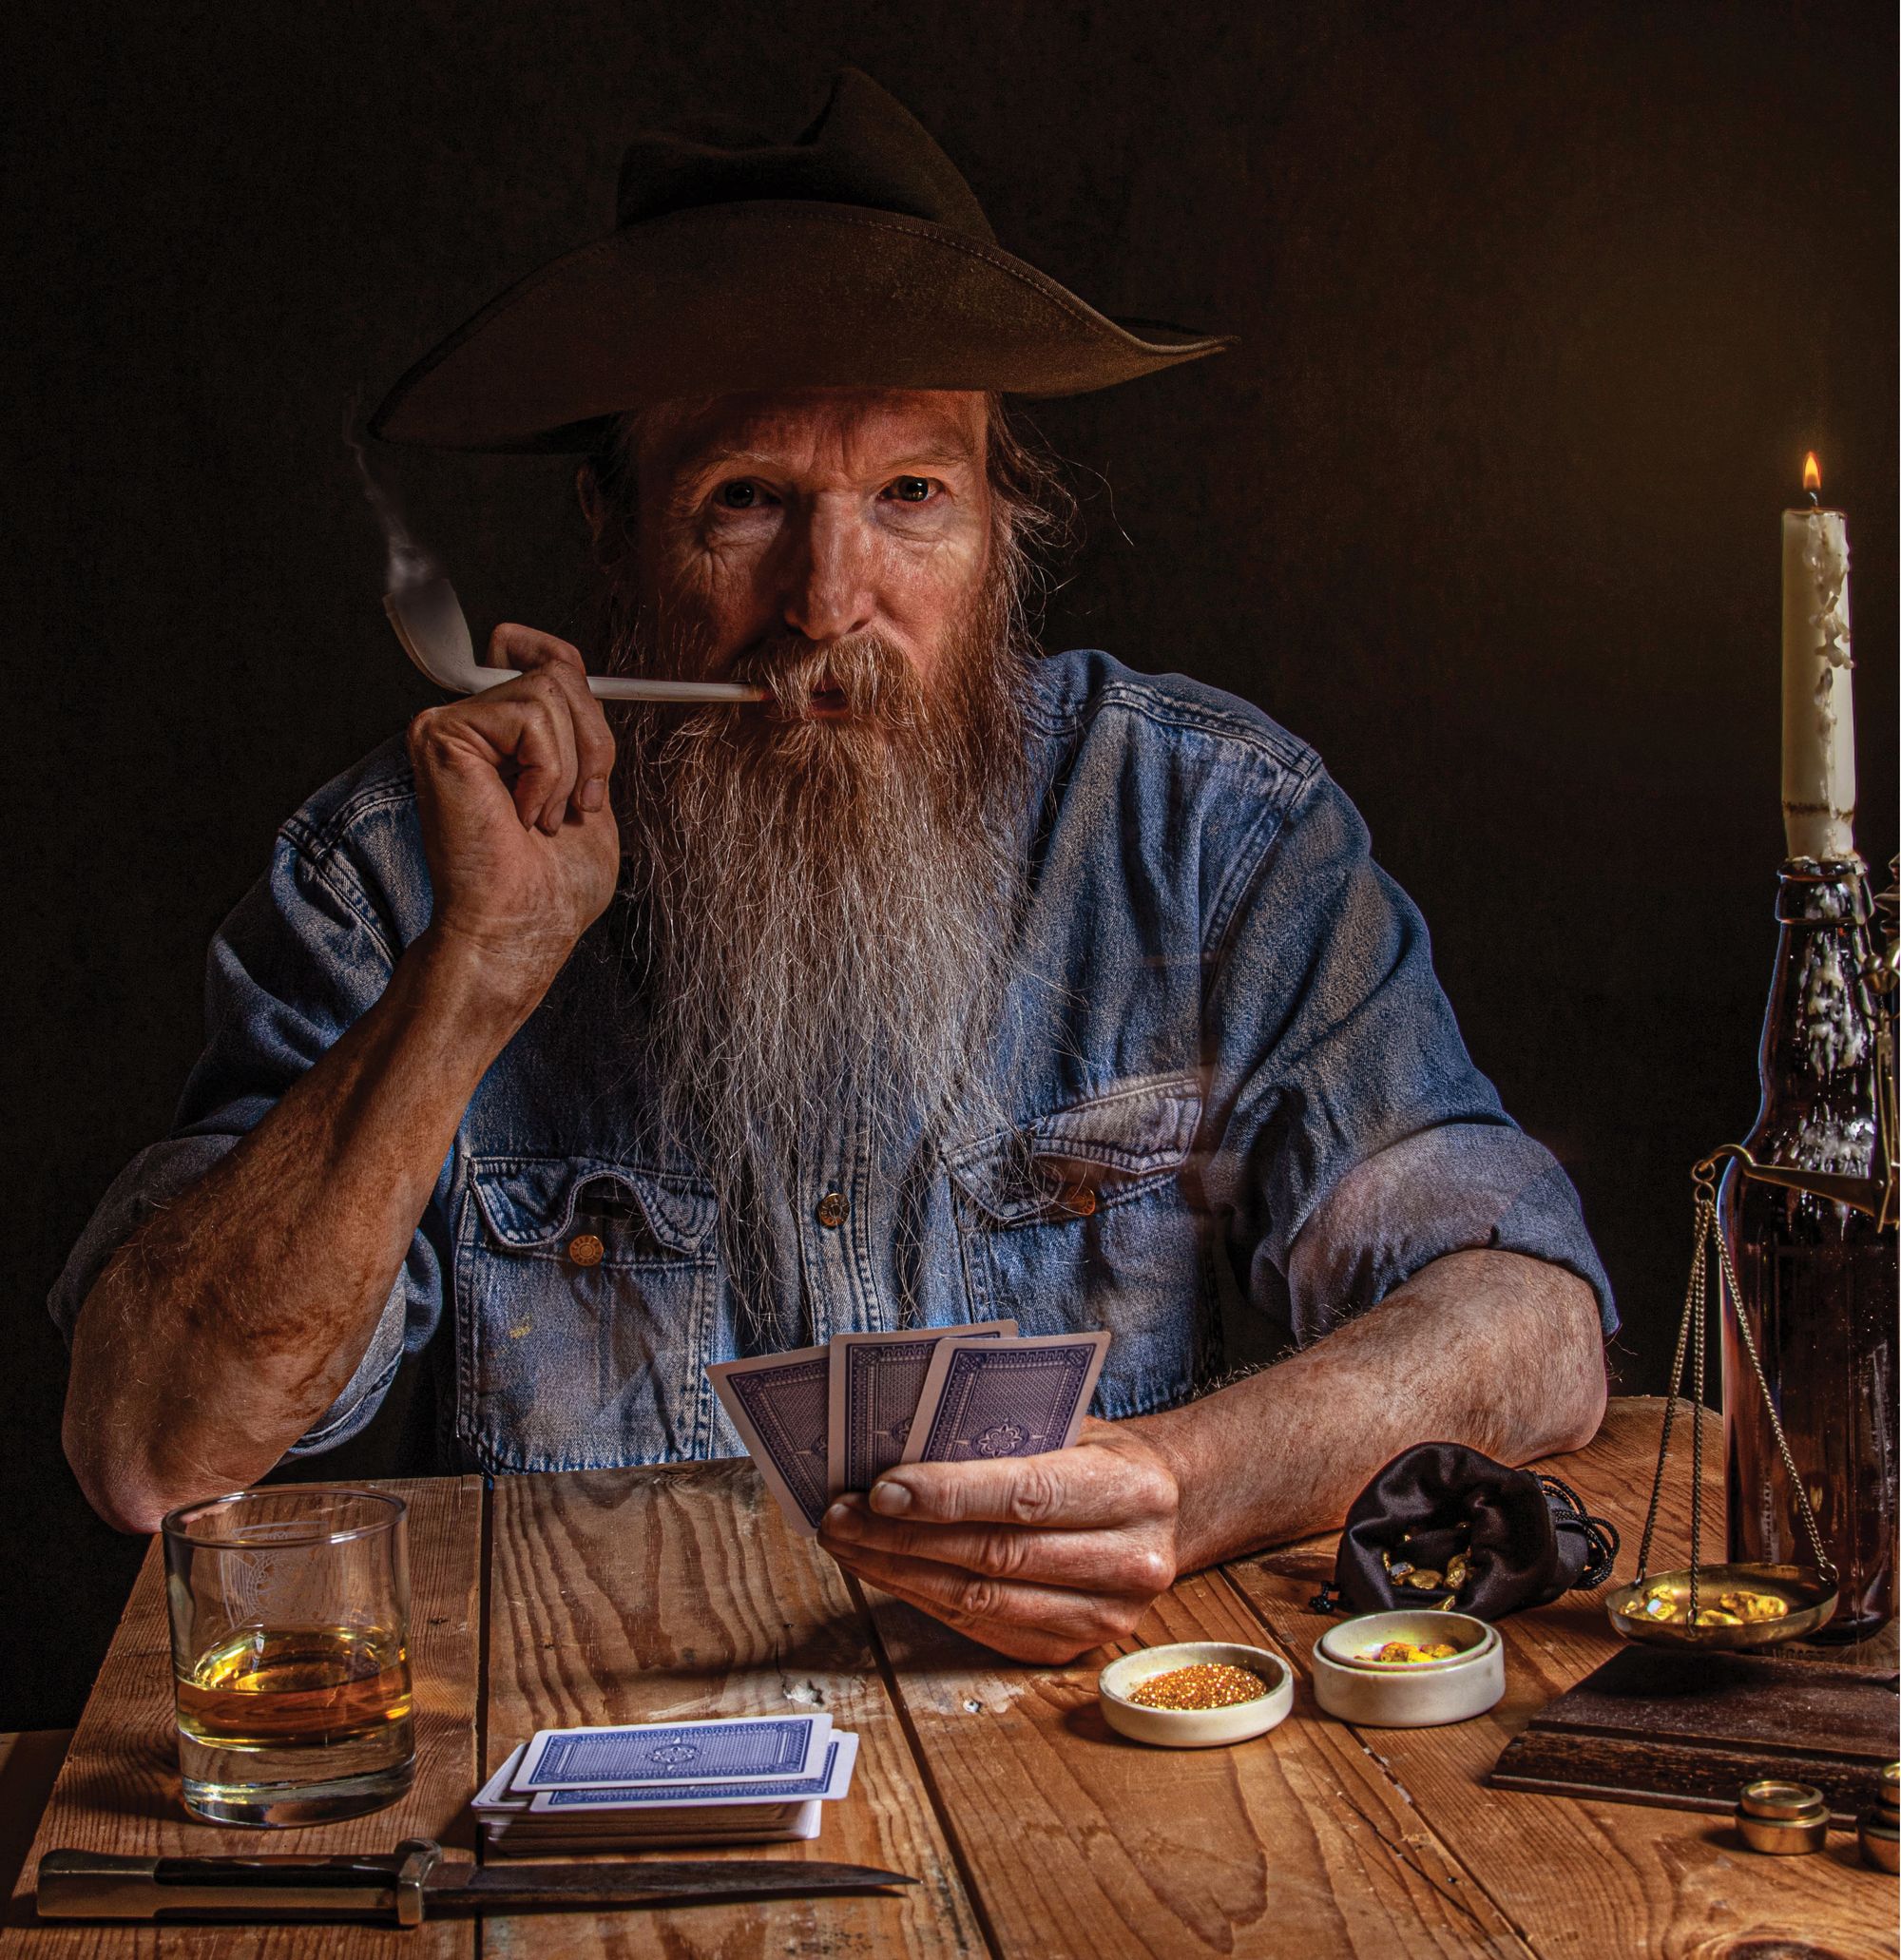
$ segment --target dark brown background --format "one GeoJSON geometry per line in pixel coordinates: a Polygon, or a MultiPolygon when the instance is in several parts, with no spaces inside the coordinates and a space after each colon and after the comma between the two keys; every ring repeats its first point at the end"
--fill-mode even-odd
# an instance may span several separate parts
{"type": "MultiPolygon", "coordinates": [[[[1622,1379],[1655,1387],[1677,1318],[1687,1246],[1686,1165],[1749,1123],[1777,856],[1778,516],[1812,444],[1852,522],[1865,851],[1895,848],[1895,15],[1883,4],[1267,6],[748,4],[90,6],[14,0],[0,64],[11,71],[7,641],[10,1241],[0,1556],[10,1582],[0,1728],[71,1719],[138,1553],[90,1520],[57,1451],[63,1358],[41,1301],[87,1211],[123,1160],[162,1130],[196,1045],[204,940],[264,859],[278,819],[429,700],[378,610],[378,551],[337,435],[345,410],[522,270],[606,228],[619,144],[640,124],[717,106],[789,135],[843,60],[865,66],[912,105],[970,178],[1003,239],[1104,307],[1237,330],[1243,346],[1220,361],[1038,412],[1047,435],[1091,472],[1093,542],[1055,608],[1051,637],[1232,687],[1315,742],[1369,817],[1381,856],[1422,903],[1470,1045],[1514,1112],[1569,1165],[1623,1300],[1622,1379]]],[[[425,459],[402,481],[478,622],[577,620],[579,541],[559,463],[425,459]]]]}

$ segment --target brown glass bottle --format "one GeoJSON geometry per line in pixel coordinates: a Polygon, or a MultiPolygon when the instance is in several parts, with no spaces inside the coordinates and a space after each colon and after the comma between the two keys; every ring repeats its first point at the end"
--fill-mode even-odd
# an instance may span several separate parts
{"type": "MultiPolygon", "coordinates": [[[[1897,1234],[1853,1207],[1748,1177],[1733,1163],[1720,1188],[1719,1216],[1765,1374],[1839,1581],[1838,1611],[1818,1639],[1864,1638],[1893,1617],[1897,1508],[1897,1234]]],[[[1761,1105],[1746,1145],[1757,1163],[1861,1177],[1877,1175],[1875,1007],[1866,979],[1871,950],[1867,884],[1859,863],[1793,860],[1782,868],[1776,913],[1780,931],[1759,1058],[1761,1105]]],[[[1733,1561],[1815,1563],[1757,1385],[1730,1312],[1722,1327],[1729,1558],[1733,1561]]]]}

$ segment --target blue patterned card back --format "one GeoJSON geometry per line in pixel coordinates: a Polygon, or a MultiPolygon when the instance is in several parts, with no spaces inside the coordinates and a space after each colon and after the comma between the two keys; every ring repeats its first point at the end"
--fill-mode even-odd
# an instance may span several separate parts
{"type": "Polygon", "coordinates": [[[827,1505],[830,1354],[824,1346],[712,1365],[705,1371],[750,1454],[796,1529],[810,1537],[827,1505]]]}
{"type": "Polygon", "coordinates": [[[830,1716],[805,1714],[609,1728],[542,1731],[532,1740],[514,1788],[531,1790],[572,1785],[645,1783],[663,1780],[674,1784],[709,1783],[736,1777],[759,1778],[808,1776],[831,1735],[830,1716]]]}
{"type": "Polygon", "coordinates": [[[832,1490],[867,1491],[882,1473],[900,1462],[936,1346],[942,1339],[1015,1336],[1016,1323],[1002,1322],[921,1330],[911,1335],[845,1336],[833,1342],[834,1388],[829,1440],[833,1467],[832,1490]]]}
{"type": "Polygon", "coordinates": [[[534,1800],[535,1813],[661,1808],[691,1804],[700,1807],[839,1798],[848,1789],[856,1752],[856,1736],[834,1734],[815,1770],[805,1776],[702,1783],[674,1782],[624,1786],[566,1787],[545,1792],[534,1800]]]}
{"type": "Polygon", "coordinates": [[[1074,1336],[1050,1336],[996,1343],[943,1344],[933,1363],[905,1461],[950,1462],[1033,1455],[1068,1447],[1074,1439],[1098,1377],[1109,1335],[1102,1333],[1074,1336]]]}

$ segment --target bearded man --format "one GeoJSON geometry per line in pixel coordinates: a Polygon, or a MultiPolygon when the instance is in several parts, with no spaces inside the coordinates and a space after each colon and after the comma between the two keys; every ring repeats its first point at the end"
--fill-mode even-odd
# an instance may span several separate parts
{"type": "Polygon", "coordinates": [[[1372,863],[1359,818],[1307,748],[1242,701],[1090,652],[1041,657],[1027,637],[1035,550],[1063,514],[1050,473],[1013,433],[1002,397],[1097,388],[1219,349],[1220,340],[1109,321],[996,245],[962,178],[890,96],[851,73],[803,137],[775,148],[645,138],[628,154],[618,231],[505,294],[397,385],[379,432],[450,447],[581,450],[580,491],[606,585],[603,652],[623,670],[760,682],[766,704],[602,712],[575,647],[522,625],[496,629],[490,658],[523,677],[430,712],[284,825],[270,871],[218,934],[210,959],[210,1040],[171,1136],[136,1159],[102,1204],[52,1299],[73,1346],[66,1449],[94,1506],[126,1529],[358,1432],[413,1355],[439,1467],[503,1473],[737,1454],[706,1365],[847,1332],[1014,1316],[1026,1334],[1110,1330],[1096,1412],[1075,1448],[1012,1462],[904,1465],[826,1514],[820,1541],[853,1570],[1011,1655],[1055,1661],[1123,1633],[1176,1574],[1331,1524],[1378,1466],[1421,1438],[1459,1439],[1514,1462],[1586,1442],[1603,1410],[1609,1296],[1564,1173],[1510,1123],[1464,1051],[1411,905],[1372,863]]]}

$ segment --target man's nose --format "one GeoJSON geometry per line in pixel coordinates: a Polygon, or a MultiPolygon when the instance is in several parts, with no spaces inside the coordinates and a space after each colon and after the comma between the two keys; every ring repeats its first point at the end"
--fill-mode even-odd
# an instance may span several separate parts
{"type": "Polygon", "coordinates": [[[862,514],[819,498],[806,513],[798,547],[791,570],[782,605],[785,623],[808,640],[824,643],[843,638],[870,627],[875,611],[872,576],[872,554],[862,514]]]}

